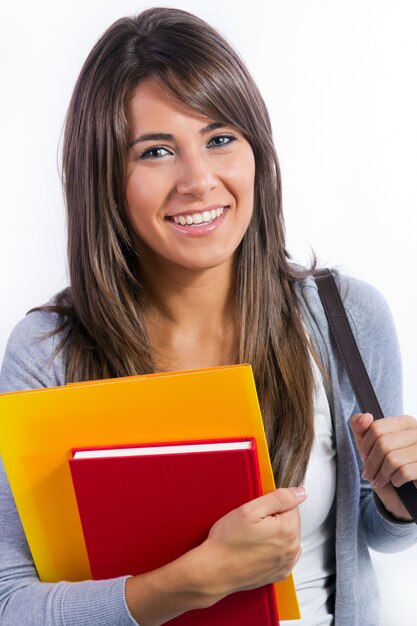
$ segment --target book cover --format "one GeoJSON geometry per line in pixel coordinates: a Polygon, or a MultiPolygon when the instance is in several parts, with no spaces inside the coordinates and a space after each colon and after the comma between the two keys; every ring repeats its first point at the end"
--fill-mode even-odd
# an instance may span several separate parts
{"type": "MultiPolygon", "coordinates": [[[[79,457],[78,451],[74,450],[74,457],[69,462],[92,575],[96,579],[109,578],[127,574],[135,575],[157,568],[175,559],[204,541],[213,523],[233,509],[262,494],[256,451],[255,439],[228,441],[204,441],[145,446],[93,450],[91,458],[79,457]]],[[[211,607],[188,612],[170,621],[173,626],[209,625],[272,626],[278,623],[274,589],[272,584],[252,590],[232,594],[211,607]]]]}

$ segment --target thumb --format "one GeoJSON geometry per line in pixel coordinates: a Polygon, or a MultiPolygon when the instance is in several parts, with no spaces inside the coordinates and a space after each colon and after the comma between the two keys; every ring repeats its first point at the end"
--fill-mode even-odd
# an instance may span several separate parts
{"type": "Polygon", "coordinates": [[[354,435],[362,436],[366,433],[368,429],[374,420],[373,416],[369,413],[359,413],[352,416],[349,423],[351,429],[354,435]]]}
{"type": "Polygon", "coordinates": [[[256,513],[262,518],[291,510],[295,508],[305,500],[307,496],[307,489],[303,486],[297,486],[299,487],[285,488],[280,488],[259,498],[251,502],[257,503],[257,509],[256,513]]]}

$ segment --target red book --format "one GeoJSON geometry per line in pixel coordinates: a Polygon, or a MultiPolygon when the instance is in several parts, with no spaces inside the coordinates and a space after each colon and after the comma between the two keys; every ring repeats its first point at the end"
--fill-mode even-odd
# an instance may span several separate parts
{"type": "MultiPolygon", "coordinates": [[[[93,579],[110,578],[128,574],[136,575],[162,566],[203,542],[214,522],[233,509],[262,494],[257,459],[255,438],[202,442],[187,442],[102,448],[91,451],[92,455],[106,454],[111,456],[82,457],[90,452],[83,449],[73,450],[73,457],[69,462],[93,579]]],[[[211,607],[188,612],[167,622],[176,626],[277,626],[278,622],[274,588],[271,584],[256,589],[232,594],[211,607]]]]}

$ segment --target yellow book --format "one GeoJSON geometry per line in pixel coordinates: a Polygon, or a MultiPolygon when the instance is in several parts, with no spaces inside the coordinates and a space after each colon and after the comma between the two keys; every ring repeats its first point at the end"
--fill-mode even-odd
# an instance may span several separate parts
{"type": "MultiPolygon", "coordinates": [[[[64,580],[77,581],[91,578],[90,570],[68,462],[73,448],[120,445],[166,441],[204,440],[219,438],[254,437],[256,441],[263,494],[272,491],[275,487],[252,370],[249,365],[232,366],[77,383],[59,387],[0,394],[0,451],[20,516],[40,579],[49,582],[64,580]]],[[[298,619],[300,614],[293,580],[291,576],[275,584],[280,619],[298,619]]]]}

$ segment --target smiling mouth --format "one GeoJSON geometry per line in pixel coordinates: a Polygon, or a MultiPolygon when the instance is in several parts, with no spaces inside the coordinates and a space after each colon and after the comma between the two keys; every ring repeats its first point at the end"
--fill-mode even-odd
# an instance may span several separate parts
{"type": "Polygon", "coordinates": [[[202,213],[197,212],[192,214],[171,216],[167,218],[182,226],[192,226],[205,224],[209,224],[215,221],[222,215],[224,211],[224,207],[214,209],[201,212],[202,213]]]}

